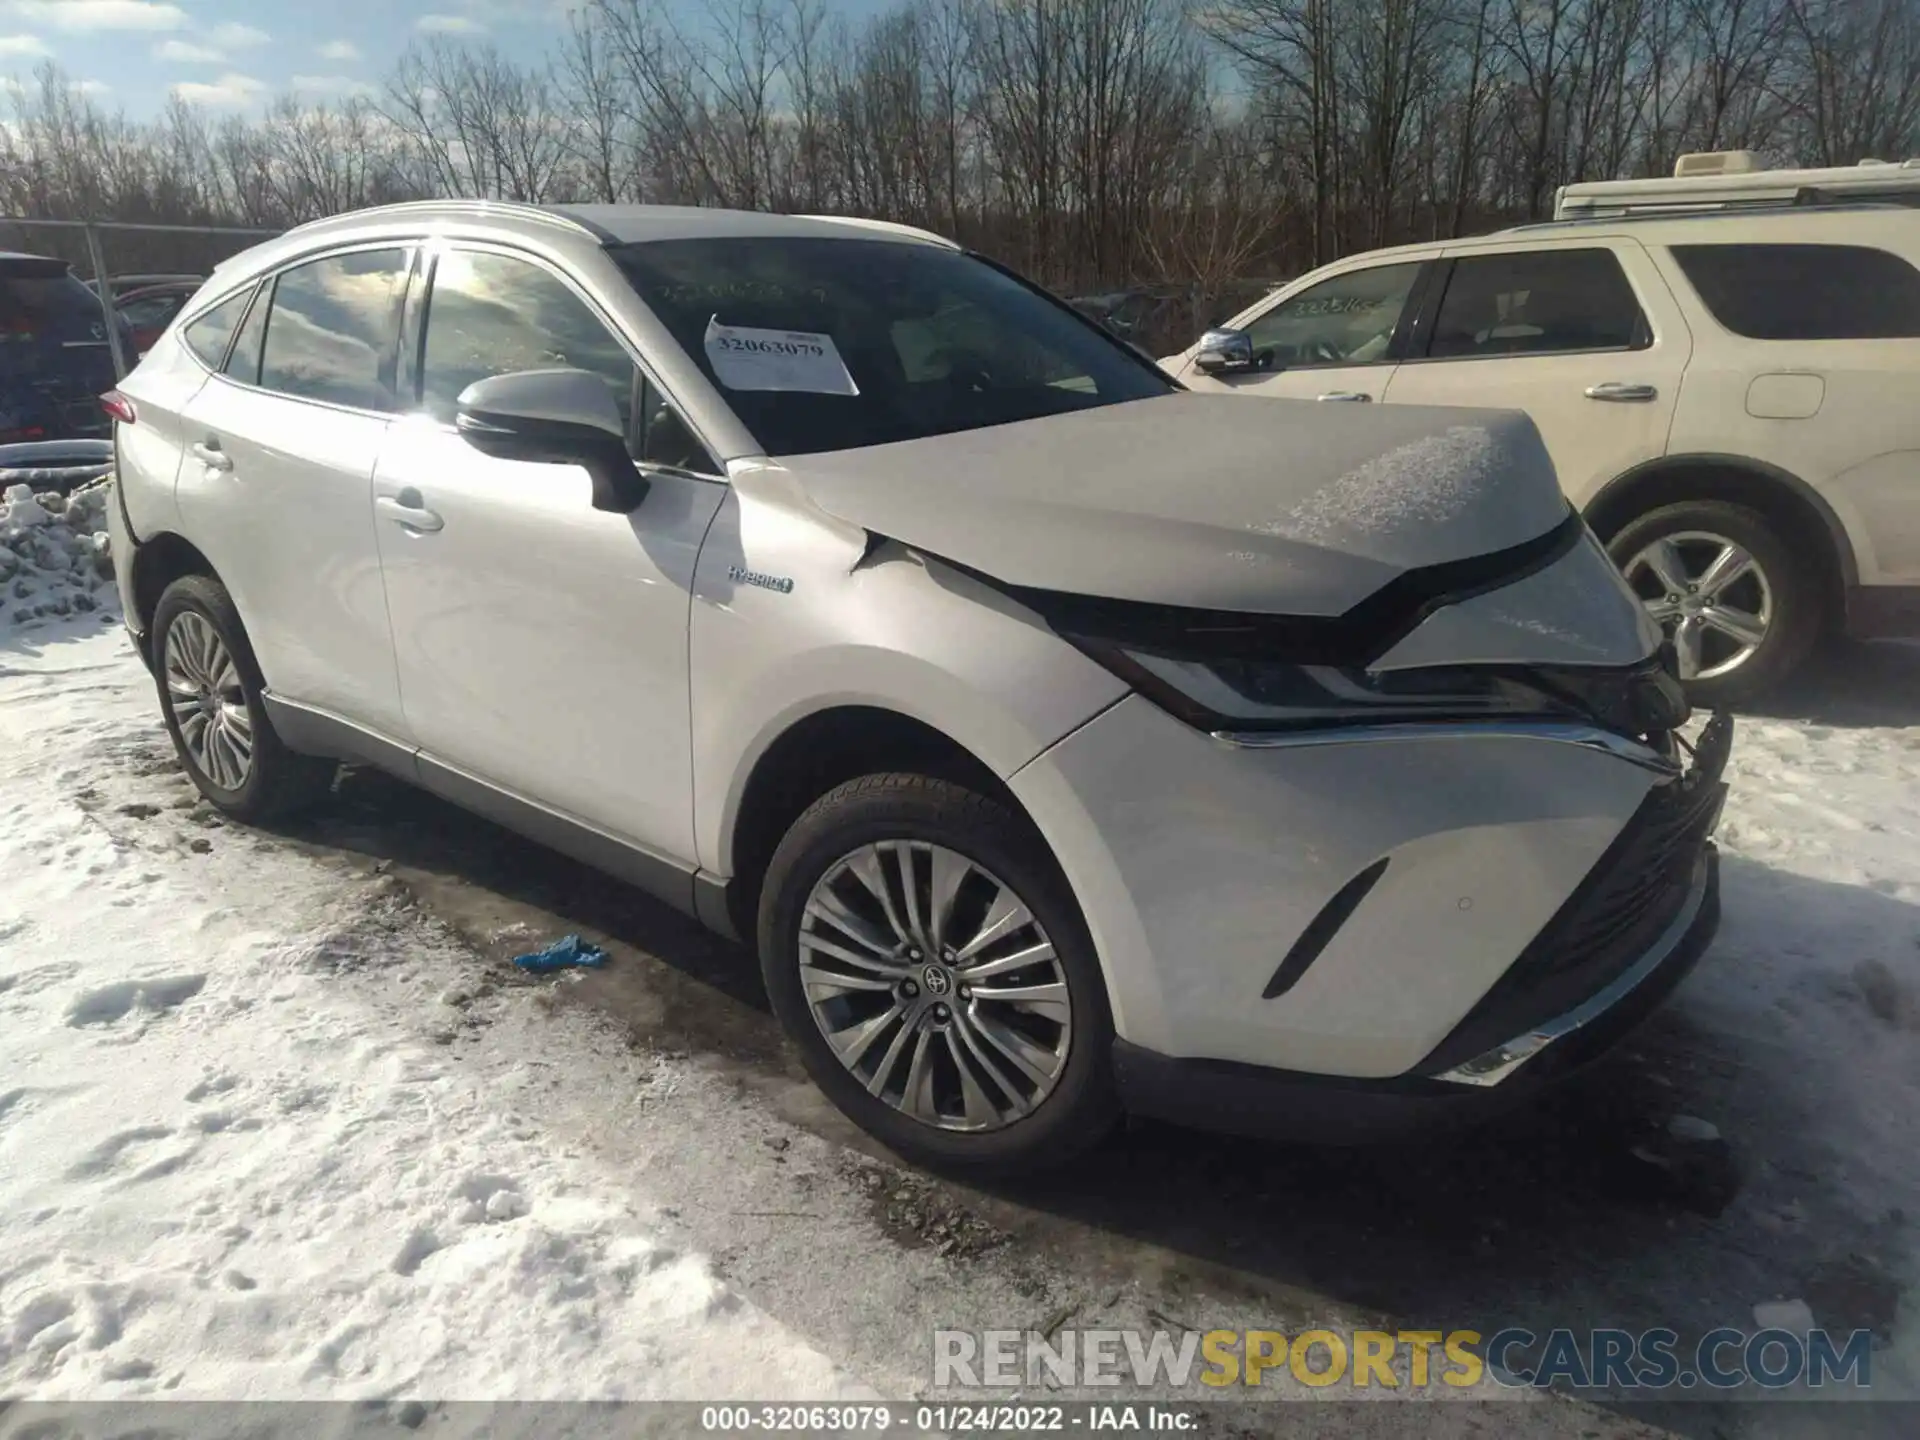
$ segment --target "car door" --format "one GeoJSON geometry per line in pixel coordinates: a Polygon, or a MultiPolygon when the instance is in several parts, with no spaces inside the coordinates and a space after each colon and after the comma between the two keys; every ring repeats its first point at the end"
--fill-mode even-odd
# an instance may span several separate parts
{"type": "Polygon", "coordinates": [[[1627,239],[1579,239],[1449,248],[1414,327],[1414,341],[1386,390],[1389,403],[1497,407],[1524,410],[1539,428],[1567,494],[1583,505],[1607,481],[1665,452],[1675,404],[1691,349],[1691,336],[1673,296],[1643,248],[1627,239]]]}
{"type": "Polygon", "coordinates": [[[1281,293],[1267,308],[1244,320],[1259,368],[1242,373],[1207,375],[1190,362],[1179,378],[1196,390],[1224,390],[1268,397],[1357,402],[1380,401],[1394,373],[1410,304],[1426,262],[1416,258],[1356,266],[1281,293]]]}
{"type": "MultiPolygon", "coordinates": [[[[424,314],[417,415],[393,427],[373,484],[404,708],[430,785],[440,766],[516,798],[680,864],[693,856],[688,641],[692,573],[706,531],[726,492],[717,467],[580,285],[540,259],[482,245],[449,245],[434,258],[424,314]],[[456,398],[469,384],[492,375],[562,366],[585,369],[607,380],[629,425],[630,449],[652,483],[631,515],[595,510],[584,468],[489,458],[467,444],[452,427],[456,398]]],[[[485,797],[462,795],[483,810],[485,797]]]]}
{"type": "Polygon", "coordinates": [[[187,445],[175,491],[184,525],[232,593],[269,689],[283,700],[321,710],[394,736],[405,734],[370,497],[374,465],[394,411],[399,319],[411,249],[388,242],[305,260],[261,284],[223,363],[182,411],[187,445]]]}

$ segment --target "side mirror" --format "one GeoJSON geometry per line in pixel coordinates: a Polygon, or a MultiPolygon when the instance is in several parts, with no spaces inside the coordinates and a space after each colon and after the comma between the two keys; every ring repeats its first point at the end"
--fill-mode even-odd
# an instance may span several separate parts
{"type": "Polygon", "coordinates": [[[592,503],[595,509],[624,514],[636,509],[647,493],[648,483],[630,457],[619,407],[605,382],[584,370],[560,368],[509,373],[475,382],[458,395],[455,424],[460,435],[479,452],[501,459],[582,466],[592,478],[592,503]]]}
{"type": "Polygon", "coordinates": [[[1204,332],[1194,363],[1204,374],[1215,375],[1249,372],[1260,368],[1250,336],[1246,331],[1224,328],[1214,328],[1204,332]]]}

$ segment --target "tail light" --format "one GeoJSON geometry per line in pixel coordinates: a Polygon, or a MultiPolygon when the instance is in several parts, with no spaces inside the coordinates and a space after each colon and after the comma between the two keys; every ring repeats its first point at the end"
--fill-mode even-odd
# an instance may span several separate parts
{"type": "Polygon", "coordinates": [[[136,423],[137,414],[131,399],[115,389],[99,397],[99,402],[103,411],[113,419],[122,423],[130,425],[136,423]]]}

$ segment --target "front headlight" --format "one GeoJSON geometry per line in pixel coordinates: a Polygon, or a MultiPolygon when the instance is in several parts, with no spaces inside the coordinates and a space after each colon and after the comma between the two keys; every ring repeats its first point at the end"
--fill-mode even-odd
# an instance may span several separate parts
{"type": "Polygon", "coordinates": [[[1633,669],[1493,666],[1438,667],[1380,673],[1330,666],[1229,658],[1185,659],[1082,639],[1080,647],[1147,698],[1189,724],[1209,731],[1315,729],[1336,726],[1487,719],[1535,719],[1586,722],[1639,740],[1670,731],[1683,724],[1689,712],[1683,689],[1657,657],[1633,669]]]}

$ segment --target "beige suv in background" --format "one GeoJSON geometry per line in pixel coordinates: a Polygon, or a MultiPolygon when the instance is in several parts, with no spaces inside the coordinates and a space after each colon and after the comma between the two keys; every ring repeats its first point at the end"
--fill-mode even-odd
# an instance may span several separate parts
{"type": "Polygon", "coordinates": [[[1528,413],[1545,439],[1565,489],[1669,635],[1693,697],[1709,705],[1746,699],[1786,677],[1825,632],[1870,637],[1920,632],[1920,208],[1844,203],[1642,214],[1535,225],[1480,238],[1377,251],[1333,263],[1281,289],[1162,365],[1192,388],[1319,402],[1515,407],[1528,413]]]}

